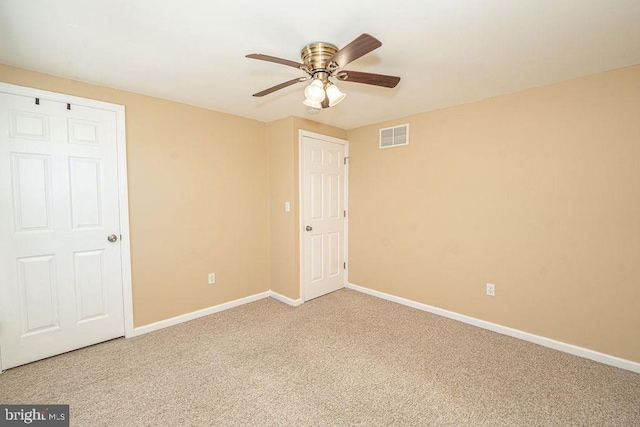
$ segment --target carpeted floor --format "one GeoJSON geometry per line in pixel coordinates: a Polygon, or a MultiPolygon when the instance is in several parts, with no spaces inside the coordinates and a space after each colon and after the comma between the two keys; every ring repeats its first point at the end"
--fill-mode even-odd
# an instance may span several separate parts
{"type": "Polygon", "coordinates": [[[640,426],[640,375],[621,370],[348,290],[342,290],[293,308],[270,298],[139,337],[115,340],[9,370],[0,375],[0,403],[70,403],[71,426],[140,426],[163,425],[218,426],[382,426],[481,425],[504,426],[640,426]]]}

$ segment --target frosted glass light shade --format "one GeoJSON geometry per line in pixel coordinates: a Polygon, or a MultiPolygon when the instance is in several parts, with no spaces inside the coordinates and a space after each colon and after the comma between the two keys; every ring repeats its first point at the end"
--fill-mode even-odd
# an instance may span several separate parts
{"type": "Polygon", "coordinates": [[[343,100],[346,96],[346,94],[342,93],[334,84],[330,84],[327,88],[326,90],[326,94],[329,100],[329,107],[332,107],[336,105],[343,100]]]}
{"type": "Polygon", "coordinates": [[[303,100],[303,104],[309,107],[316,109],[322,109],[322,106],[320,102],[313,101],[308,99],[303,100]]]}
{"type": "Polygon", "coordinates": [[[311,84],[306,87],[304,93],[307,100],[318,103],[322,102],[325,98],[326,94],[325,94],[323,82],[319,80],[314,79],[311,84]]]}

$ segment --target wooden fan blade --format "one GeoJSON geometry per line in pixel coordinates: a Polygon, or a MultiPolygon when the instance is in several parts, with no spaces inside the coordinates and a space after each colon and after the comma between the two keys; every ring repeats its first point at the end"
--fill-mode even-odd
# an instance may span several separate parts
{"type": "Polygon", "coordinates": [[[401,79],[401,77],[353,71],[348,71],[340,71],[336,76],[337,79],[342,81],[360,83],[392,88],[393,88],[398,84],[401,79]]]}
{"type": "Polygon", "coordinates": [[[349,63],[378,48],[383,44],[380,41],[368,34],[365,33],[360,36],[334,54],[327,62],[327,65],[334,61],[338,67],[343,67],[349,63]]]}
{"type": "Polygon", "coordinates": [[[328,97],[325,97],[326,98],[322,101],[321,105],[323,110],[324,109],[325,109],[329,107],[329,101],[328,97]]]}
{"type": "Polygon", "coordinates": [[[245,56],[248,58],[266,61],[276,63],[293,67],[299,69],[304,64],[289,60],[261,54],[250,54],[245,56]]]}
{"type": "Polygon", "coordinates": [[[254,97],[261,97],[276,91],[292,85],[296,83],[308,80],[308,78],[302,77],[301,78],[297,78],[277,85],[269,88],[260,92],[253,94],[254,97]]]}

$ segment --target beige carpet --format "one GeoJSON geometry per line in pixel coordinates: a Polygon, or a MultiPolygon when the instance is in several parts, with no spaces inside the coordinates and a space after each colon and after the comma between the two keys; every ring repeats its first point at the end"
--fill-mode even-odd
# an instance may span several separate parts
{"type": "Polygon", "coordinates": [[[270,298],[136,338],[115,340],[10,370],[0,375],[0,403],[69,403],[72,426],[149,426],[153,425],[234,426],[318,426],[349,425],[374,426],[477,425],[640,426],[640,375],[566,354],[348,290],[341,290],[294,309],[270,298]]]}

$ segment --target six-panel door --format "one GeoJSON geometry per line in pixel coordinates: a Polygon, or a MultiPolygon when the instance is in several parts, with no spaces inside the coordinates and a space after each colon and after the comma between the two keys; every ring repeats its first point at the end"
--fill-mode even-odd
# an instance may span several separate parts
{"type": "Polygon", "coordinates": [[[112,243],[106,239],[111,233],[120,236],[115,112],[74,105],[69,110],[66,103],[51,101],[18,95],[0,94],[0,323],[0,344],[2,352],[2,370],[22,364],[124,335],[122,280],[119,241],[112,243]]]}
{"type": "Polygon", "coordinates": [[[345,145],[305,136],[302,141],[303,161],[302,179],[303,215],[302,233],[303,249],[303,273],[304,299],[308,300],[344,287],[345,268],[344,263],[345,244],[344,233],[345,227],[344,204],[344,159],[345,145]]]}

